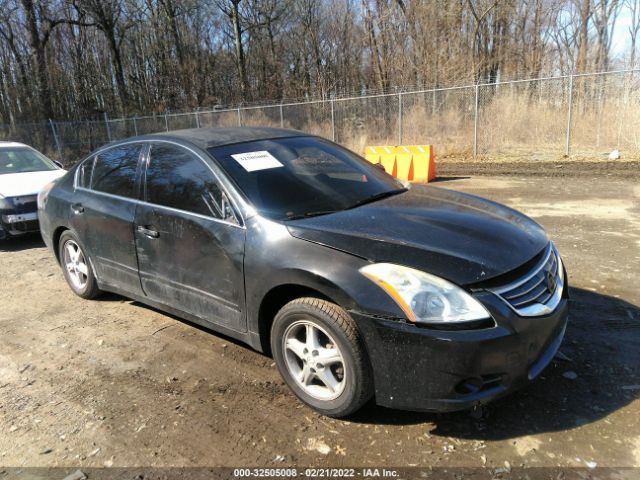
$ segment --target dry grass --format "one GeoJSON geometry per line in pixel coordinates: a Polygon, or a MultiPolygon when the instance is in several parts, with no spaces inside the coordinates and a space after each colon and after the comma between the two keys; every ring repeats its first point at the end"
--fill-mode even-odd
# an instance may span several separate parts
{"type": "MultiPolygon", "coordinates": [[[[402,129],[402,144],[433,144],[438,159],[474,159],[475,89],[471,87],[434,92],[402,94],[401,125],[399,120],[400,102],[398,95],[335,101],[333,112],[330,102],[251,108],[219,112],[173,115],[109,121],[109,131],[101,121],[57,123],[56,128],[66,162],[70,164],[80,156],[109,141],[109,132],[112,139],[125,138],[132,135],[184,128],[203,127],[263,126],[292,128],[329,138],[357,152],[363,152],[366,145],[394,145],[399,143],[402,129]]],[[[566,79],[556,79],[532,84],[503,84],[498,87],[482,86],[479,90],[479,115],[477,125],[477,159],[499,161],[566,161],[568,94],[566,79]]],[[[637,79],[612,76],[610,81],[578,81],[574,87],[571,129],[571,161],[606,159],[611,150],[620,149],[621,160],[640,160],[640,83],[637,79]]],[[[25,141],[57,159],[57,150],[49,124],[20,125],[15,131],[0,130],[0,138],[25,141]]]]}

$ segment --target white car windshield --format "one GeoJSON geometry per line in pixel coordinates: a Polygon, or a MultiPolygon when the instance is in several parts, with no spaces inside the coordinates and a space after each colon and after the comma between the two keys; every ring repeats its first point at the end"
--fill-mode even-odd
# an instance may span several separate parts
{"type": "Polygon", "coordinates": [[[0,148],[0,175],[5,174],[20,173],[56,170],[58,167],[49,159],[37,151],[27,147],[20,147],[16,148],[0,148]]]}

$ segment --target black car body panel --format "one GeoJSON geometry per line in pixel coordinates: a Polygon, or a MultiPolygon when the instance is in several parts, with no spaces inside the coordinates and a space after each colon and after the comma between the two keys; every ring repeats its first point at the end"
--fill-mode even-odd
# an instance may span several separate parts
{"type": "Polygon", "coordinates": [[[457,410],[490,400],[528,382],[531,371],[537,375],[553,354],[567,320],[566,281],[562,303],[550,315],[524,319],[481,283],[489,279],[499,279],[540,255],[550,241],[540,226],[520,213],[490,201],[434,187],[413,186],[406,192],[351,209],[299,220],[278,221],[260,216],[205,148],[258,139],[305,135],[299,132],[274,129],[225,129],[189,131],[147,136],[108,145],[96,153],[135,141],[147,145],[139,160],[136,197],[124,199],[81,188],[75,184],[77,165],[52,187],[40,212],[40,226],[45,243],[57,254],[57,240],[64,229],[71,229],[84,244],[101,289],[122,294],[240,340],[261,351],[267,351],[273,299],[292,299],[302,295],[320,296],[337,304],[350,313],[362,335],[373,369],[377,403],[414,410],[457,410]],[[374,261],[405,265],[437,275],[463,287],[484,305],[491,316],[490,323],[451,331],[410,323],[397,303],[358,270],[374,261]],[[186,150],[207,164],[231,202],[238,221],[216,220],[150,204],[142,187],[149,146],[161,141],[186,150]]]}
{"type": "Polygon", "coordinates": [[[291,235],[354,254],[371,261],[396,263],[427,271],[461,285],[474,284],[506,273],[530,260],[547,246],[548,239],[542,228],[531,219],[512,209],[475,196],[430,186],[414,185],[408,191],[359,208],[288,223],[291,235]]]}
{"type": "Polygon", "coordinates": [[[146,204],[139,204],[136,210],[135,224],[147,226],[160,234],[159,238],[150,237],[140,232],[135,232],[139,273],[143,291],[151,299],[158,302],[167,301],[176,308],[212,322],[242,332],[246,331],[246,324],[242,314],[244,310],[243,266],[245,229],[195,215],[188,215],[146,204]]]}
{"type": "Polygon", "coordinates": [[[388,407],[421,411],[455,411],[482,404],[522,387],[535,378],[553,358],[563,338],[568,316],[568,302],[566,296],[553,314],[543,317],[524,319],[517,316],[496,297],[491,294],[481,295],[482,303],[491,313],[496,323],[493,328],[472,330],[462,332],[440,331],[363,315],[352,313],[365,337],[373,366],[377,403],[388,407]]]}
{"type": "Polygon", "coordinates": [[[132,227],[136,210],[136,203],[127,199],[106,196],[77,189],[73,202],[69,208],[69,224],[82,240],[86,249],[92,253],[93,265],[101,282],[106,285],[116,286],[136,294],[142,293],[139,280],[135,241],[132,227]],[[74,213],[79,208],[84,209],[81,215],[74,213]]]}

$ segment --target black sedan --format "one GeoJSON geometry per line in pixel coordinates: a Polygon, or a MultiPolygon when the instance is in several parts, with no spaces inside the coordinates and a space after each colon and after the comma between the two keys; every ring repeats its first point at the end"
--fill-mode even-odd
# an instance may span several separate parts
{"type": "Polygon", "coordinates": [[[291,130],[244,128],[240,129],[194,129],[133,138],[108,145],[92,153],[58,181],[42,190],[38,200],[42,236],[56,257],[72,290],[83,298],[94,298],[103,290],[124,295],[242,341],[260,351],[272,354],[284,381],[302,401],[326,415],[338,417],[353,413],[372,397],[383,406],[415,410],[450,411],[473,407],[522,386],[539,375],[555,354],[563,337],[567,320],[567,280],[559,254],[540,226],[522,214],[484,199],[431,186],[403,184],[350,151],[322,138],[291,130]]]}

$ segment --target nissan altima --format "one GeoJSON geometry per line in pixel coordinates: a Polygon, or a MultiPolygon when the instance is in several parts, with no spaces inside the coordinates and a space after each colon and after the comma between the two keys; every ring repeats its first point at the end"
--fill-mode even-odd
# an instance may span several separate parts
{"type": "Polygon", "coordinates": [[[72,291],[88,300],[110,290],[247,343],[256,350],[272,355],[282,378],[300,400],[325,415],[340,417],[350,415],[371,399],[383,406],[409,410],[451,411],[474,407],[528,384],[551,362],[562,340],[568,319],[567,278],[559,253],[539,224],[513,209],[473,196],[429,185],[405,185],[348,150],[319,137],[292,130],[257,128],[184,130],[131,138],[99,148],[39,194],[38,203],[42,237],[54,254],[72,291]]]}

